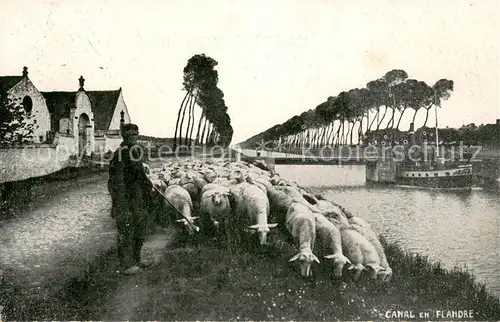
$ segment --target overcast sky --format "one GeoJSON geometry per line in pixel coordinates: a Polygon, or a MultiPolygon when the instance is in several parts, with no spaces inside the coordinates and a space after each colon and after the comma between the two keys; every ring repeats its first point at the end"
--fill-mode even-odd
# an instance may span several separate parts
{"type": "MultiPolygon", "coordinates": [[[[465,123],[491,123],[500,118],[499,97],[499,26],[500,10],[499,1],[491,0],[472,1],[458,0],[420,1],[201,1],[34,1],[0,0],[0,75],[21,75],[23,65],[28,66],[30,78],[39,90],[78,90],[78,76],[84,75],[86,90],[122,89],[133,121],[139,125],[142,134],[166,137],[173,136],[177,111],[184,95],[182,91],[182,69],[193,54],[204,53],[218,61],[219,87],[223,90],[235,133],[232,141],[236,143],[304,111],[315,107],[329,96],[335,96],[341,91],[363,86],[392,69],[405,69],[411,77],[432,84],[440,78],[452,79],[455,83],[455,91],[439,112],[440,126],[460,126],[465,123]]],[[[425,116],[423,112],[417,121],[417,128],[425,116]]]]}

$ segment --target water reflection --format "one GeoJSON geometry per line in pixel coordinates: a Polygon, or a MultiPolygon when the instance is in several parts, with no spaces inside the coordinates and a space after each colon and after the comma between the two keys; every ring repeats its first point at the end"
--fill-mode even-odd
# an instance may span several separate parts
{"type": "Polygon", "coordinates": [[[478,190],[466,192],[461,191],[443,191],[414,188],[401,188],[369,184],[365,184],[365,173],[364,166],[351,165],[347,166],[280,165],[276,168],[280,175],[295,181],[315,192],[322,193],[329,199],[344,205],[352,211],[372,223],[375,232],[384,234],[389,240],[396,241],[409,250],[427,255],[432,260],[439,260],[448,268],[465,266],[495,294],[500,295],[500,212],[500,202],[498,193],[478,190]]]}

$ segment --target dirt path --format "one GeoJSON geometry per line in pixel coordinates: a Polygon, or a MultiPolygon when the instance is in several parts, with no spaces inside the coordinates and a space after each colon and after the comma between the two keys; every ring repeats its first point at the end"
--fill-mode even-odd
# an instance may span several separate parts
{"type": "Polygon", "coordinates": [[[4,278],[13,281],[29,296],[45,296],[58,291],[65,281],[82,274],[88,269],[88,264],[105,251],[110,249],[115,243],[115,231],[114,222],[110,216],[111,201],[106,187],[107,179],[107,173],[75,180],[74,185],[63,192],[45,200],[41,200],[23,215],[18,217],[6,220],[0,223],[0,266],[3,270],[4,278]]]}

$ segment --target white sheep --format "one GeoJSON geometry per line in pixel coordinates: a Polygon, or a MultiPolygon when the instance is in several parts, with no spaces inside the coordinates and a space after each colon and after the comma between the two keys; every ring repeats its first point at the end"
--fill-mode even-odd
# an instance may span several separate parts
{"type": "Polygon", "coordinates": [[[316,235],[316,223],[315,216],[308,207],[299,203],[293,203],[289,208],[286,215],[285,225],[288,231],[292,236],[296,245],[299,248],[299,252],[288,261],[292,262],[298,259],[300,267],[302,277],[308,277],[312,275],[311,267],[313,260],[320,264],[319,260],[313,252],[316,235]]]}
{"type": "Polygon", "coordinates": [[[162,180],[168,185],[169,182],[172,178],[169,172],[165,170],[163,170],[157,175],[158,177],[158,179],[162,180]]]}
{"type": "Polygon", "coordinates": [[[267,194],[267,190],[266,186],[261,183],[255,179],[257,179],[260,177],[250,176],[245,176],[246,182],[254,185],[261,189],[263,192],[267,194]]]}
{"type": "Polygon", "coordinates": [[[220,178],[220,177],[215,179],[210,183],[221,185],[228,187],[233,183],[228,179],[226,178],[220,178]]]}
{"type": "Polygon", "coordinates": [[[348,270],[353,270],[353,280],[358,281],[362,272],[365,270],[371,270],[371,277],[376,278],[379,272],[384,269],[380,265],[380,258],[375,248],[364,236],[354,229],[346,228],[340,228],[341,233],[342,247],[344,255],[353,263],[348,268],[348,270]]]}
{"type": "Polygon", "coordinates": [[[333,271],[335,277],[341,277],[343,269],[346,264],[351,264],[350,260],[343,254],[342,248],[341,233],[337,227],[333,224],[324,216],[319,214],[315,216],[316,222],[316,227],[317,237],[322,247],[323,251],[327,252],[329,254],[324,256],[324,258],[331,259],[333,260],[333,271]]]}
{"type": "Polygon", "coordinates": [[[163,194],[167,188],[167,185],[163,180],[159,179],[154,179],[150,178],[150,180],[154,187],[160,191],[163,194]]]}
{"type": "Polygon", "coordinates": [[[349,219],[350,226],[349,227],[350,229],[355,230],[362,235],[372,244],[376,251],[380,259],[380,266],[384,269],[377,271],[378,277],[381,281],[386,282],[390,281],[393,273],[387,261],[387,256],[386,258],[385,252],[377,236],[373,231],[370,224],[369,225],[366,221],[359,217],[355,216],[349,219]]]}
{"type": "MultiPolygon", "coordinates": [[[[266,244],[267,234],[269,233],[270,229],[276,227],[277,223],[271,224],[267,223],[270,209],[269,201],[265,192],[256,186],[245,182],[230,187],[231,197],[234,201],[235,206],[234,215],[235,220],[231,223],[240,227],[247,226],[258,233],[260,244],[262,245],[266,244]]],[[[232,226],[231,231],[235,231],[236,227],[232,226]]],[[[236,234],[237,237],[240,234],[236,234]]]]}
{"type": "Polygon", "coordinates": [[[176,186],[180,185],[181,181],[181,179],[179,178],[173,178],[168,181],[168,186],[176,186]]]}
{"type": "Polygon", "coordinates": [[[224,229],[227,234],[229,229],[228,227],[231,214],[231,207],[229,199],[230,192],[228,188],[220,185],[212,184],[208,184],[203,188],[200,203],[200,215],[201,219],[211,224],[219,234],[220,232],[220,224],[224,224],[224,229]]]}
{"type": "Polygon", "coordinates": [[[246,176],[246,171],[245,171],[241,169],[232,169],[229,174],[228,177],[228,178],[231,182],[240,183],[245,182],[246,180],[247,174],[246,176]]]}
{"type": "Polygon", "coordinates": [[[218,177],[217,172],[212,169],[208,168],[209,169],[204,169],[200,170],[200,172],[203,176],[203,179],[208,183],[212,183],[218,177]]]}
{"type": "Polygon", "coordinates": [[[315,206],[320,210],[328,214],[325,214],[329,221],[336,225],[338,227],[346,227],[350,224],[347,218],[339,207],[334,204],[333,203],[326,200],[317,200],[315,206]]]}
{"type": "Polygon", "coordinates": [[[272,185],[269,181],[259,178],[255,180],[260,183],[266,187],[268,197],[270,202],[272,213],[276,214],[278,222],[284,221],[284,217],[286,214],[290,206],[295,203],[299,203],[305,206],[314,213],[318,213],[323,214],[323,212],[318,209],[313,205],[310,204],[304,197],[299,194],[297,194],[295,190],[291,190],[285,189],[285,191],[278,189],[272,185]]]}
{"type": "MultiPolygon", "coordinates": [[[[349,211],[345,208],[340,205],[333,202],[328,201],[341,211],[345,218],[349,219],[353,217],[355,216],[349,211]]],[[[318,194],[315,195],[316,200],[322,201],[320,200],[326,201],[326,200],[322,195],[318,194]]]]}
{"type": "Polygon", "coordinates": [[[193,204],[190,196],[187,190],[182,187],[177,185],[173,185],[166,188],[164,195],[168,202],[167,206],[171,207],[175,207],[174,211],[181,212],[183,218],[175,221],[178,222],[182,222],[186,227],[190,235],[194,234],[194,231],[198,231],[200,229],[194,224],[194,220],[199,217],[192,217],[193,211],[193,204]]]}
{"type": "Polygon", "coordinates": [[[206,184],[206,182],[201,176],[198,172],[189,171],[185,173],[185,175],[180,178],[180,182],[178,184],[184,188],[188,191],[193,201],[198,199],[200,195],[200,191],[202,187],[206,184]]]}

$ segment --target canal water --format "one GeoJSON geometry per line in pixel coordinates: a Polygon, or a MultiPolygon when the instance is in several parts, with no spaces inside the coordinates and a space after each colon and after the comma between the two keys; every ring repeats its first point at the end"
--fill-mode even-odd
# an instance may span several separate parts
{"type": "Polygon", "coordinates": [[[371,223],[375,232],[386,236],[388,240],[395,241],[408,250],[428,256],[431,261],[440,261],[446,268],[465,267],[474,274],[479,282],[486,284],[488,290],[500,297],[500,197],[498,193],[479,190],[467,192],[433,191],[416,188],[400,188],[387,186],[383,187],[365,184],[365,167],[361,165],[338,166],[326,165],[276,165],[276,171],[283,177],[295,181],[312,192],[321,193],[328,199],[343,205],[348,209],[371,223]]]}

